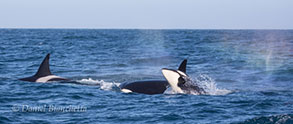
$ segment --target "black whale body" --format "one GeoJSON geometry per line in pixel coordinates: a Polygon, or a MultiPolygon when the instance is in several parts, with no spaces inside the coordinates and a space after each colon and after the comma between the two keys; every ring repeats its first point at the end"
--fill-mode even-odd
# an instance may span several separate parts
{"type": "MultiPolygon", "coordinates": [[[[132,92],[146,94],[151,94],[149,95],[158,94],[163,94],[167,88],[168,88],[169,84],[166,80],[144,80],[142,81],[136,81],[132,82],[124,83],[120,85],[120,88],[122,92],[126,91],[128,92],[132,92]]],[[[186,72],[186,67],[187,61],[186,59],[182,61],[178,69],[179,70],[183,72],[186,72]]]]}
{"type": "Polygon", "coordinates": [[[125,83],[120,86],[121,89],[127,89],[133,92],[147,94],[160,94],[164,93],[167,88],[168,84],[169,85],[167,81],[161,80],[147,80],[143,81],[137,81],[133,82],[125,83]]]}

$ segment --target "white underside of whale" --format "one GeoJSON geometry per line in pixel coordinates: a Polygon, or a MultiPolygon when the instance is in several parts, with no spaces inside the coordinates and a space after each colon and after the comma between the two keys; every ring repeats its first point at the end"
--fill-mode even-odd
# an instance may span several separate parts
{"type": "Polygon", "coordinates": [[[186,76],[187,75],[182,72],[178,70],[177,71],[177,72],[172,71],[174,70],[162,69],[162,72],[164,76],[170,85],[173,91],[177,93],[184,93],[182,89],[179,87],[178,86],[178,78],[180,77],[179,73],[182,75],[186,76]]]}
{"type": "Polygon", "coordinates": [[[54,75],[47,75],[49,76],[42,77],[37,79],[35,82],[44,83],[48,82],[50,80],[56,78],[61,78],[61,77],[54,75]]]}
{"type": "Polygon", "coordinates": [[[122,92],[127,93],[131,93],[132,91],[128,89],[121,89],[122,92]]]}

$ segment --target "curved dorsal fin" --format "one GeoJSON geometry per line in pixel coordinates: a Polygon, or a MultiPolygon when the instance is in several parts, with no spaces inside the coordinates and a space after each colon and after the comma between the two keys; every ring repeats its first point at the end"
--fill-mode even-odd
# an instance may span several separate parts
{"type": "Polygon", "coordinates": [[[34,76],[41,77],[47,76],[48,75],[52,75],[50,71],[49,64],[49,60],[50,54],[47,54],[47,55],[44,59],[39,68],[37,72],[34,76]]]}
{"type": "Polygon", "coordinates": [[[187,59],[184,59],[181,63],[178,69],[179,70],[185,73],[186,73],[186,71],[187,59]]]}

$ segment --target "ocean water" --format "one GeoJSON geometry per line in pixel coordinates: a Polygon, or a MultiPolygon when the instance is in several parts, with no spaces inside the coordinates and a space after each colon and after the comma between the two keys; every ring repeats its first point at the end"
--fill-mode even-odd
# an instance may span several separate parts
{"type": "Polygon", "coordinates": [[[128,123],[198,123],[202,124],[211,123],[234,123],[248,124],[257,123],[293,124],[293,30],[128,30],[52,29],[0,29],[0,123],[128,123]],[[165,68],[171,68],[176,69],[183,59],[188,59],[187,72],[193,80],[202,85],[208,93],[207,95],[177,94],[169,92],[156,95],[150,95],[120,92],[119,87],[121,83],[141,80],[158,79],[165,80],[160,69],[165,68]],[[79,83],[62,83],[58,82],[46,83],[36,83],[20,81],[16,79],[33,75],[37,70],[41,62],[47,53],[51,53],[50,66],[52,74],[71,79],[79,83]]]}

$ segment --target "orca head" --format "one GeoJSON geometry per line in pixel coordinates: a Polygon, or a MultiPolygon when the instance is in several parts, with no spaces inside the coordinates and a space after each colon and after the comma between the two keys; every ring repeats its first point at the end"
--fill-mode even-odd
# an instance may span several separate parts
{"type": "Polygon", "coordinates": [[[19,80],[33,82],[41,82],[45,83],[43,82],[54,81],[67,80],[69,79],[62,78],[58,76],[53,75],[50,70],[49,66],[49,62],[50,54],[47,54],[43,61],[42,62],[38,70],[35,75],[32,75],[34,76],[19,79],[19,80]]]}
{"type": "Polygon", "coordinates": [[[176,93],[180,93],[197,94],[204,94],[205,92],[205,91],[192,81],[190,77],[185,73],[179,70],[175,70],[163,68],[162,71],[163,74],[165,78],[170,85],[173,91],[175,91],[176,93]]]}
{"type": "Polygon", "coordinates": [[[185,73],[179,70],[176,70],[163,68],[162,71],[163,74],[165,78],[170,85],[173,90],[174,91],[178,93],[184,93],[183,88],[182,88],[187,81],[186,79],[188,79],[188,75],[185,73]]]}

